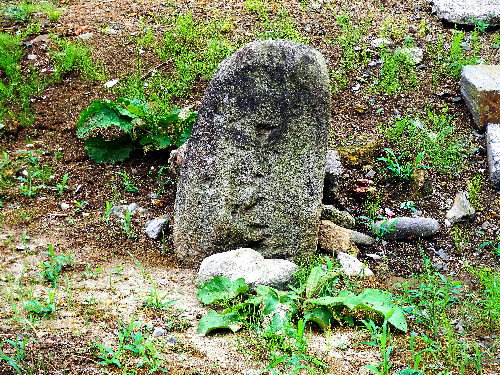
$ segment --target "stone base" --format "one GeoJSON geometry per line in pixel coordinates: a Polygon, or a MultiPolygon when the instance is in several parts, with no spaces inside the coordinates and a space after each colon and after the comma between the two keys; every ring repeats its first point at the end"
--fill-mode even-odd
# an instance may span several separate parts
{"type": "Polygon", "coordinates": [[[489,170],[490,181],[492,186],[495,190],[500,190],[500,124],[487,124],[486,140],[487,150],[489,170]]]}

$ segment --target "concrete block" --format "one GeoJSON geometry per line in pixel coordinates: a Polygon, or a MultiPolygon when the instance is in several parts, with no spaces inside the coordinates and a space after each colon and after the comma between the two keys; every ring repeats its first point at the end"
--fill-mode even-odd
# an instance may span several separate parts
{"type": "Polygon", "coordinates": [[[500,123],[500,65],[469,65],[463,67],[460,84],[461,88],[461,93],[473,117],[475,123],[478,129],[485,130],[487,123],[500,123]]]}
{"type": "Polygon", "coordinates": [[[488,160],[490,181],[494,189],[500,190],[500,124],[487,124],[487,130],[486,134],[487,150],[488,160]]]}

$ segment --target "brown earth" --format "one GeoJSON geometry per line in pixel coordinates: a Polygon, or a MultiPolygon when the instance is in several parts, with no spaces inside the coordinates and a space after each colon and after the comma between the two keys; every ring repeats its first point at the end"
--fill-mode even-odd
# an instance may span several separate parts
{"type": "MultiPolygon", "coordinates": [[[[96,340],[115,348],[117,323],[135,317],[151,327],[162,327],[171,321],[188,328],[169,332],[161,350],[166,356],[164,367],[174,374],[225,374],[246,373],[263,368],[269,363],[252,332],[241,332],[235,335],[220,332],[206,337],[196,334],[197,321],[206,310],[196,299],[195,270],[185,269],[176,260],[169,235],[162,241],[149,240],[144,234],[143,225],[147,220],[172,212],[175,195],[175,182],[169,182],[158,196],[150,199],[149,194],[159,192],[158,171],[167,164],[168,152],[135,152],[127,161],[113,165],[94,163],[85,153],[83,140],[76,137],[77,122],[81,111],[98,98],[117,98],[99,82],[86,82],[73,70],[59,83],[53,83],[31,101],[37,116],[35,122],[26,128],[13,121],[8,122],[0,141],[0,148],[19,160],[26,149],[40,152],[39,164],[47,166],[55,177],[47,185],[55,185],[68,172],[70,189],[61,197],[49,188],[43,189],[36,198],[23,197],[16,185],[2,188],[0,260],[3,274],[0,284],[4,290],[0,339],[12,339],[22,333],[38,341],[28,343],[30,363],[40,366],[34,373],[63,374],[123,373],[118,368],[100,366],[91,343],[96,340]],[[19,304],[22,292],[13,286],[31,286],[34,296],[44,299],[46,293],[38,264],[48,257],[42,253],[50,242],[58,254],[71,252],[75,262],[60,279],[57,300],[58,311],[53,318],[31,323],[23,311],[17,319],[11,307],[19,304]],[[112,201],[117,191],[121,194],[116,203],[135,203],[148,212],[132,216],[132,235],[125,234],[118,219],[112,215],[107,223],[102,220],[106,201],[112,201]],[[157,287],[179,301],[169,311],[157,312],[144,308],[141,301],[150,294],[151,281],[143,277],[136,261],[145,269],[157,287]],[[125,192],[116,172],[127,172],[138,188],[138,192],[125,192]],[[28,236],[27,243],[36,246],[25,252],[15,248],[22,241],[23,231],[28,236]],[[96,278],[84,277],[87,263],[91,270],[102,267],[96,278]],[[71,206],[66,212],[60,208],[63,202],[71,206]],[[79,211],[77,202],[89,202],[79,211]],[[61,159],[54,156],[58,150],[62,153],[61,159]]],[[[379,133],[379,125],[391,122],[397,112],[403,114],[410,109],[424,114],[427,107],[439,110],[447,107],[458,131],[475,151],[467,157],[466,167],[452,175],[429,170],[435,194],[429,197],[417,196],[413,185],[391,181],[380,172],[374,183],[381,193],[380,215],[386,206],[399,215],[405,215],[398,203],[412,199],[424,215],[444,221],[443,203],[468,186],[467,182],[479,172],[487,182],[487,166],[484,139],[475,132],[473,122],[464,102],[451,100],[461,95],[456,79],[438,77],[437,86],[433,82],[431,48],[440,32],[449,40],[454,27],[437,20],[426,1],[371,1],[353,2],[340,0],[314,10],[297,1],[271,2],[269,16],[272,20],[283,6],[302,35],[326,56],[330,69],[339,68],[342,49],[331,42],[341,31],[335,16],[346,11],[353,20],[374,17],[366,35],[377,37],[385,19],[390,16],[395,26],[407,25],[402,37],[412,35],[416,46],[424,48],[424,69],[418,70],[418,89],[394,95],[374,95],[352,89],[363,77],[351,76],[345,88],[332,96],[331,148],[365,144],[367,139],[376,137],[380,142],[376,156],[383,156],[382,147],[394,147],[379,133]],[[427,21],[427,35],[417,33],[422,19],[427,21]]],[[[39,35],[51,33],[76,41],[75,31],[82,26],[94,34],[85,44],[92,47],[93,59],[103,61],[109,78],[123,78],[135,69],[136,47],[131,40],[131,33],[141,33],[141,22],[153,25],[159,42],[167,26],[161,21],[191,11],[195,20],[231,19],[228,37],[238,45],[256,38],[252,26],[259,24],[259,14],[247,10],[244,1],[180,1],[71,0],[59,2],[66,10],[57,22],[52,22],[40,15],[43,25],[39,35]],[[117,30],[117,34],[107,34],[104,29],[110,26],[117,30]]],[[[434,251],[444,249],[449,255],[445,275],[455,274],[472,292],[477,286],[476,281],[463,267],[465,263],[498,269],[499,259],[488,246],[477,248],[488,239],[495,238],[499,225],[499,199],[486,181],[479,196],[480,209],[473,219],[457,226],[467,239],[462,246],[456,246],[453,227],[442,226],[440,233],[428,240],[410,240],[403,242],[379,242],[372,248],[361,248],[360,258],[376,273],[375,285],[388,288],[423,270],[422,252],[433,262],[441,261],[434,251]],[[384,252],[384,256],[376,261],[365,254],[384,252]],[[486,220],[490,225],[485,231],[480,227],[486,220]]],[[[335,326],[326,336],[311,332],[310,350],[331,366],[330,372],[335,374],[366,373],[365,365],[378,363],[380,358],[376,351],[362,344],[368,337],[361,332],[335,326]]],[[[348,209],[356,216],[366,215],[362,199],[353,192],[356,179],[363,178],[372,166],[377,172],[384,167],[380,162],[365,162],[347,169],[341,183],[344,194],[335,204],[342,209],[348,209]]],[[[497,50],[490,47],[496,30],[480,34],[482,60],[499,64],[497,50]]],[[[204,77],[199,77],[192,94],[175,102],[179,106],[192,105],[196,110],[207,82],[204,77]]],[[[410,355],[407,338],[395,337],[401,344],[392,357],[395,370],[405,365],[410,355]]],[[[27,54],[35,54],[42,67],[51,64],[42,42],[23,47],[27,54]]],[[[144,73],[163,63],[150,47],[140,57],[144,73]]],[[[491,332],[478,331],[468,334],[468,339],[491,343],[491,332]]],[[[489,360],[483,367],[483,374],[499,374],[499,360],[489,360]]],[[[4,31],[13,32],[24,25],[5,19],[1,26],[4,31]]],[[[11,373],[5,362],[0,362],[0,373],[11,373]]],[[[25,55],[20,68],[26,70],[30,63],[25,55]]],[[[174,68],[165,63],[160,69],[167,73],[174,68]]],[[[23,170],[11,170],[15,176],[21,175],[23,170]]],[[[33,40],[37,35],[29,35],[25,42],[33,40]]]]}

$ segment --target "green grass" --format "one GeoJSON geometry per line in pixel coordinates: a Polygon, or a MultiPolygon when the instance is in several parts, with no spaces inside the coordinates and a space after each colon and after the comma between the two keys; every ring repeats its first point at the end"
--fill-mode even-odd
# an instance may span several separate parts
{"type": "Polygon", "coordinates": [[[375,81],[377,89],[383,93],[391,95],[410,90],[416,88],[418,85],[415,69],[415,64],[412,60],[411,54],[402,50],[397,50],[393,52],[390,52],[386,49],[382,49],[382,56],[383,62],[379,78],[375,81]]]}
{"type": "Polygon", "coordinates": [[[464,142],[456,131],[453,122],[455,116],[448,115],[446,108],[440,112],[434,111],[428,108],[425,116],[412,118],[408,115],[393,121],[381,130],[388,138],[388,139],[396,144],[400,152],[408,152],[412,157],[416,157],[418,153],[423,151],[425,154],[425,164],[442,173],[451,173],[462,169],[466,160],[465,157],[469,152],[470,148],[468,144],[464,142]]]}
{"type": "Polygon", "coordinates": [[[102,62],[100,65],[93,62],[90,56],[91,52],[89,48],[84,46],[82,43],[74,43],[61,39],[56,39],[55,41],[59,49],[51,51],[51,58],[53,62],[55,70],[54,75],[54,79],[59,82],[62,78],[63,73],[76,70],[80,73],[82,78],[89,81],[96,80],[100,80],[104,81],[106,78],[106,74],[102,62]]]}

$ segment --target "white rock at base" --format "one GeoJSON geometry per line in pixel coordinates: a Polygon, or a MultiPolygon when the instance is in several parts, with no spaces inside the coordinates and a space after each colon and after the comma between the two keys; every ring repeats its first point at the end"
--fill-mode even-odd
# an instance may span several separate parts
{"type": "Polygon", "coordinates": [[[368,268],[364,264],[354,257],[348,254],[343,252],[338,252],[337,259],[346,275],[351,276],[356,276],[360,275],[365,277],[369,277],[374,276],[373,272],[368,268]]]}

